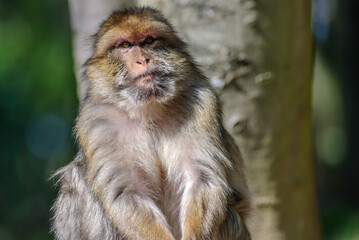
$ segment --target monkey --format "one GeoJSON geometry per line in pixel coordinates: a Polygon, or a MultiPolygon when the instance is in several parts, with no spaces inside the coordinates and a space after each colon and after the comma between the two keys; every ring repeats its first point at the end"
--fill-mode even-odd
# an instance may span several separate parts
{"type": "Polygon", "coordinates": [[[158,240],[232,240],[251,240],[247,225],[251,207],[243,160],[234,140],[223,126],[221,109],[218,96],[189,53],[187,46],[159,10],[149,7],[137,7],[114,11],[102,24],[94,37],[93,54],[85,64],[84,78],[91,83],[86,96],[79,108],[79,113],[74,127],[79,150],[73,161],[55,173],[60,187],[58,195],[53,206],[52,230],[57,240],[93,240],[97,239],[112,240],[158,240]]]}

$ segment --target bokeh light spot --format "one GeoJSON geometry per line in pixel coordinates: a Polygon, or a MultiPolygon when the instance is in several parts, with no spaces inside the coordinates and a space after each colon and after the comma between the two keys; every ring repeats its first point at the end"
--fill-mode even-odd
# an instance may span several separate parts
{"type": "Polygon", "coordinates": [[[346,136],[345,132],[342,128],[333,126],[326,129],[323,132],[319,137],[318,142],[318,153],[321,159],[328,164],[334,166],[340,164],[344,159],[346,155],[346,147],[347,149],[346,136]]]}

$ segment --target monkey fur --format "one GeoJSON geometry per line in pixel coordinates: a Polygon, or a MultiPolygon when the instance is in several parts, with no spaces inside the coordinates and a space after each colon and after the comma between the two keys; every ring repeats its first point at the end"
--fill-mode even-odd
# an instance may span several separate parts
{"type": "Polygon", "coordinates": [[[85,65],[84,77],[89,81],[90,85],[87,95],[80,108],[75,129],[79,147],[79,151],[74,161],[58,171],[55,175],[60,186],[59,194],[53,208],[52,230],[57,240],[118,240],[122,239],[135,240],[172,240],[176,239],[187,240],[213,239],[218,240],[250,240],[250,235],[245,224],[249,212],[250,204],[242,159],[238,149],[229,133],[223,128],[221,112],[218,98],[207,80],[202,74],[187,51],[186,45],[177,35],[172,27],[158,10],[146,7],[128,9],[114,12],[101,26],[94,38],[94,52],[85,65]]]}

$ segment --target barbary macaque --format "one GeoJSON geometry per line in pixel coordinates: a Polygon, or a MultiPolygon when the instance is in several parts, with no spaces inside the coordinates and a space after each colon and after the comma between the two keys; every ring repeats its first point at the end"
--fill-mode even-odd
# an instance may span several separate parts
{"type": "Polygon", "coordinates": [[[56,240],[115,240],[119,239],[138,240],[208,240],[247,240],[251,238],[246,226],[246,220],[249,213],[250,203],[243,163],[239,151],[232,138],[222,125],[222,114],[218,98],[208,81],[202,74],[187,51],[186,45],[178,36],[172,27],[159,11],[148,7],[115,11],[101,26],[94,38],[94,53],[86,63],[84,77],[90,82],[90,87],[80,108],[75,129],[79,147],[79,151],[74,161],[57,172],[60,186],[59,196],[54,204],[53,230],[56,240]]]}

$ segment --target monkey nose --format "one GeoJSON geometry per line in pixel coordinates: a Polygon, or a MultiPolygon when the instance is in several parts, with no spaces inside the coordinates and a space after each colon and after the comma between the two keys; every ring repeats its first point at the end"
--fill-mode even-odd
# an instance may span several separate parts
{"type": "Polygon", "coordinates": [[[147,65],[148,64],[150,60],[144,56],[140,56],[142,57],[138,57],[136,60],[136,63],[140,65],[147,65]]]}

